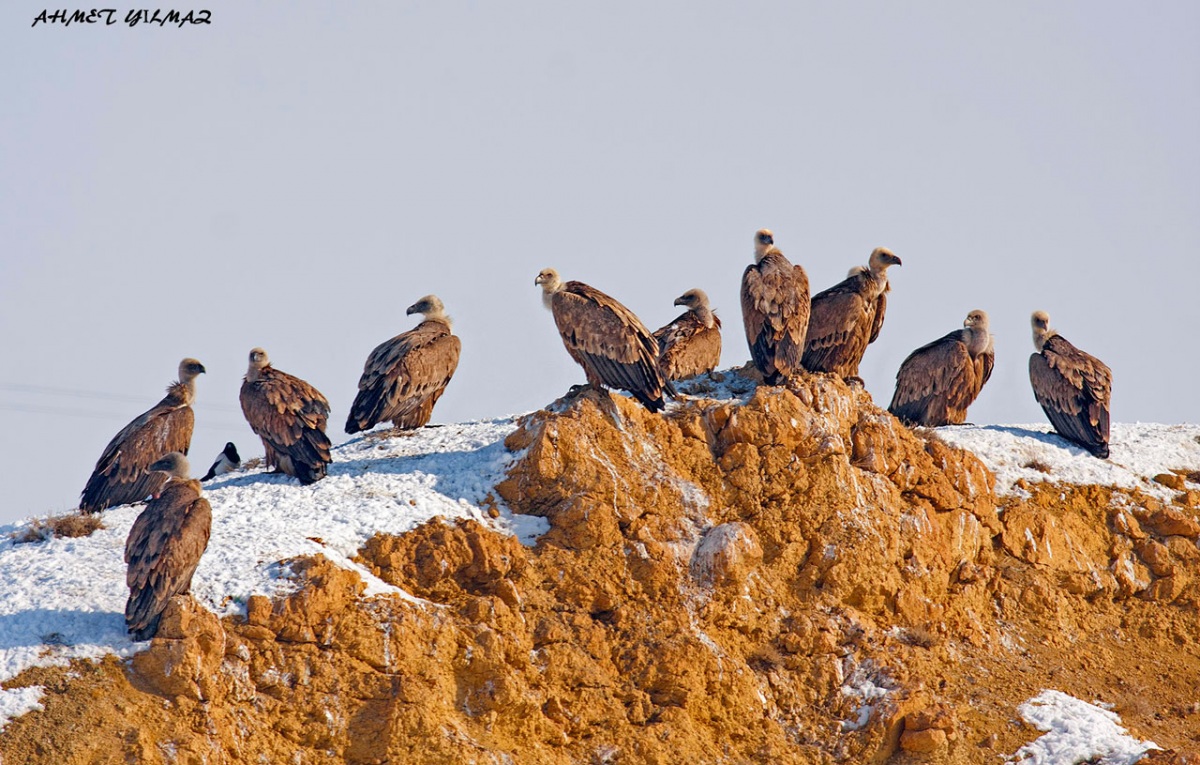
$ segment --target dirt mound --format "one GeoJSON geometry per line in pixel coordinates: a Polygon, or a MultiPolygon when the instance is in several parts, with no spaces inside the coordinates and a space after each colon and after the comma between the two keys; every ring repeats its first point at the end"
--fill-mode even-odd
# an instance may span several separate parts
{"type": "Polygon", "coordinates": [[[433,762],[646,763],[719,762],[979,763],[1013,753],[1040,733],[1017,722],[1016,706],[1045,688],[1114,703],[1130,733],[1176,751],[1160,760],[1184,762],[1200,745],[1200,673],[1197,509],[1186,491],[1175,504],[1105,487],[1035,484],[1021,497],[995,497],[991,474],[973,455],[903,428],[862,391],[829,377],[813,375],[786,389],[762,388],[735,400],[691,399],[660,417],[625,399],[586,393],[526,418],[506,443],[519,457],[495,493],[515,511],[547,517],[551,528],[532,549],[473,522],[430,522],[403,536],[376,536],[360,551],[360,563],[403,592],[365,597],[360,577],[317,556],[290,562],[300,587],[287,599],[250,598],[246,618],[219,621],[184,597],[177,600],[150,648],[133,659],[29,671],[9,685],[45,684],[44,708],[14,720],[0,737],[5,762],[362,763],[433,762]]]}

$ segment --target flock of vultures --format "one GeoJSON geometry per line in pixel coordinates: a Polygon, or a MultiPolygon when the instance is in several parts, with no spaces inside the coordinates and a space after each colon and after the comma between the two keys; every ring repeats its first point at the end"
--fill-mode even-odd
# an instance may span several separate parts
{"type": "MultiPolygon", "coordinates": [[[[170,597],[187,592],[210,535],[211,509],[197,480],[191,478],[186,457],[193,429],[195,381],[205,366],[190,357],[179,364],[179,377],[159,403],[121,430],[105,448],[81,496],[80,511],[90,513],[152,497],[131,528],[125,552],[130,593],[125,614],[129,631],[138,641],[151,638],[170,597]]],[[[845,280],[810,298],[807,274],[775,247],[773,233],[763,228],[754,236],[754,262],[745,269],[740,290],[743,320],[752,359],[767,385],[786,385],[791,378],[808,373],[830,373],[861,384],[857,370],[868,345],[878,338],[886,312],[889,268],[902,262],[885,247],[874,250],[867,266],[854,266],[845,280]]],[[[580,281],[563,282],[552,268],[535,277],[570,357],[583,368],[590,388],[626,390],[652,413],[663,410],[666,396],[677,396],[672,382],[713,371],[721,357],[721,325],[702,290],[693,288],[674,301],[688,310],[654,334],[618,300],[580,281]]],[[[424,317],[416,327],[377,346],[367,358],[345,429],[350,435],[389,421],[400,430],[424,427],[457,366],[461,347],[439,298],[430,294],[406,310],[424,317]]],[[[330,403],[313,385],[273,367],[264,349],[254,348],[239,395],[245,418],[264,444],[266,465],[309,485],[325,476],[332,444],[325,433],[330,403]]],[[[973,309],[960,328],[913,351],[900,366],[889,410],[909,426],[960,424],[992,372],[994,355],[987,313],[973,309]]],[[[1028,368],[1035,396],[1058,433],[1100,458],[1108,457],[1110,369],[1051,330],[1046,312],[1032,314],[1034,347],[1028,368]]],[[[239,456],[230,442],[203,480],[239,466],[239,456]]]]}

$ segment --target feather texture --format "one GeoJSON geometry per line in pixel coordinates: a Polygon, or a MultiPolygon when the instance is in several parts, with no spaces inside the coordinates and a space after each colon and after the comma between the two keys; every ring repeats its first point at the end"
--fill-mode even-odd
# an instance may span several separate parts
{"type": "Polygon", "coordinates": [[[1030,379],[1036,399],[1057,432],[1065,438],[1081,446],[1097,457],[1106,458],[1109,454],[1111,371],[1109,367],[1094,357],[1079,349],[1056,333],[1051,333],[1045,339],[1040,352],[1031,355],[1029,362],[1030,379]]]}
{"type": "Polygon", "coordinates": [[[344,429],[350,434],[370,429],[380,422],[391,420],[397,428],[410,429],[422,427],[429,421],[434,406],[444,391],[456,369],[462,345],[446,321],[426,320],[416,327],[377,346],[368,357],[358,384],[358,391],[344,429]]]}
{"type": "Polygon", "coordinates": [[[323,478],[331,458],[330,451],[331,443],[325,432],[330,409],[327,399],[315,388],[301,379],[272,367],[260,348],[251,352],[251,368],[241,387],[240,400],[243,412],[251,428],[263,441],[267,466],[276,467],[306,485],[323,478]],[[254,358],[256,352],[262,353],[261,366],[256,368],[254,358]]]}
{"type": "Polygon", "coordinates": [[[800,371],[810,313],[809,285],[806,274],[800,266],[794,266],[777,248],[771,247],[759,261],[745,268],[742,281],[741,299],[745,331],[753,362],[768,384],[779,384],[800,371]]]}
{"type": "Polygon", "coordinates": [[[211,506],[201,494],[199,481],[182,478],[172,478],[136,519],[127,538],[124,557],[127,564],[127,582],[130,592],[125,611],[127,628],[135,640],[148,640],[156,633],[162,613],[171,597],[190,591],[192,579],[208,543],[211,530],[211,506]]]}
{"type": "Polygon", "coordinates": [[[994,360],[994,353],[985,318],[981,327],[968,327],[948,334],[915,350],[903,362],[896,376],[896,388],[888,410],[907,424],[933,427],[964,422],[968,408],[976,399],[990,375],[994,360]]]}

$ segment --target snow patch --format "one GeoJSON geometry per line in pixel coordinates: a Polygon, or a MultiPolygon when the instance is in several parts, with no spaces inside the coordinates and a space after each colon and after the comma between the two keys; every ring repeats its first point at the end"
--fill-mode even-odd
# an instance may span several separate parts
{"type": "Polygon", "coordinates": [[[1176,469],[1191,471],[1200,470],[1200,425],[1135,423],[1111,425],[1110,459],[1099,459],[1056,434],[1049,424],[1018,425],[952,426],[933,429],[940,438],[950,444],[973,452],[996,475],[996,493],[1004,495],[1024,495],[1016,483],[1053,482],[1083,485],[1093,484],[1129,489],[1136,488],[1167,501],[1176,493],[1153,481],[1153,476],[1176,469]]]}
{"type": "MultiPolygon", "coordinates": [[[[285,596],[295,588],[289,568],[279,562],[298,556],[320,554],[363,577],[369,595],[395,595],[426,606],[432,606],[378,579],[352,558],[374,533],[401,534],[434,517],[469,518],[530,543],[549,528],[547,519],[519,516],[500,506],[500,516],[493,520],[480,508],[513,459],[502,443],[517,425],[512,417],[428,428],[392,438],[360,437],[335,448],[327,478],[307,487],[284,475],[242,470],[206,482],[204,490],[213,510],[212,536],[193,581],[192,593],[201,604],[222,616],[242,612],[249,595],[285,596]]],[[[148,645],[131,641],[125,630],[124,610],[127,593],[123,545],[142,504],[112,508],[103,513],[104,528],[87,537],[18,544],[11,538],[29,526],[29,520],[0,528],[0,682],[8,681],[32,666],[64,666],[74,659],[97,659],[110,653],[125,658],[148,645]]],[[[0,692],[0,723],[34,708],[42,692],[34,687],[0,692]]]]}
{"type": "Polygon", "coordinates": [[[1160,748],[1151,741],[1141,742],[1130,736],[1119,724],[1119,716],[1099,706],[1085,702],[1055,690],[1043,690],[1041,694],[1019,706],[1018,711],[1026,721],[1046,734],[1017,750],[1007,765],[1057,765],[1061,763],[1095,762],[1099,765],[1133,765],[1149,750],[1160,748]]]}

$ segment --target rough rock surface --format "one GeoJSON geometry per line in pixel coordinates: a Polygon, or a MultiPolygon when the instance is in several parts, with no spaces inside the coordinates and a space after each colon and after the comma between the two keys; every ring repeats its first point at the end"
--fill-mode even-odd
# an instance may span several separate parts
{"type": "Polygon", "coordinates": [[[69,669],[32,669],[8,685],[45,685],[44,708],[15,719],[0,736],[4,763],[693,763],[978,763],[1009,755],[1038,734],[1013,722],[1017,705],[1047,687],[1112,702],[1130,732],[1173,751],[1156,762],[1188,762],[1200,745],[1200,611],[1197,507],[1094,486],[1031,485],[1026,498],[994,496],[991,474],[973,455],[901,426],[862,391],[825,375],[729,401],[692,399],[659,417],[626,399],[588,392],[527,417],[506,443],[520,455],[495,493],[515,511],[547,517],[551,528],[532,549],[473,522],[430,522],[403,536],[375,536],[360,552],[360,563],[409,594],[366,597],[360,577],[319,557],[290,561],[301,587],[285,600],[249,599],[245,618],[219,621],[185,597],[174,600],[159,637],[130,661],[77,662],[69,669]]]}

